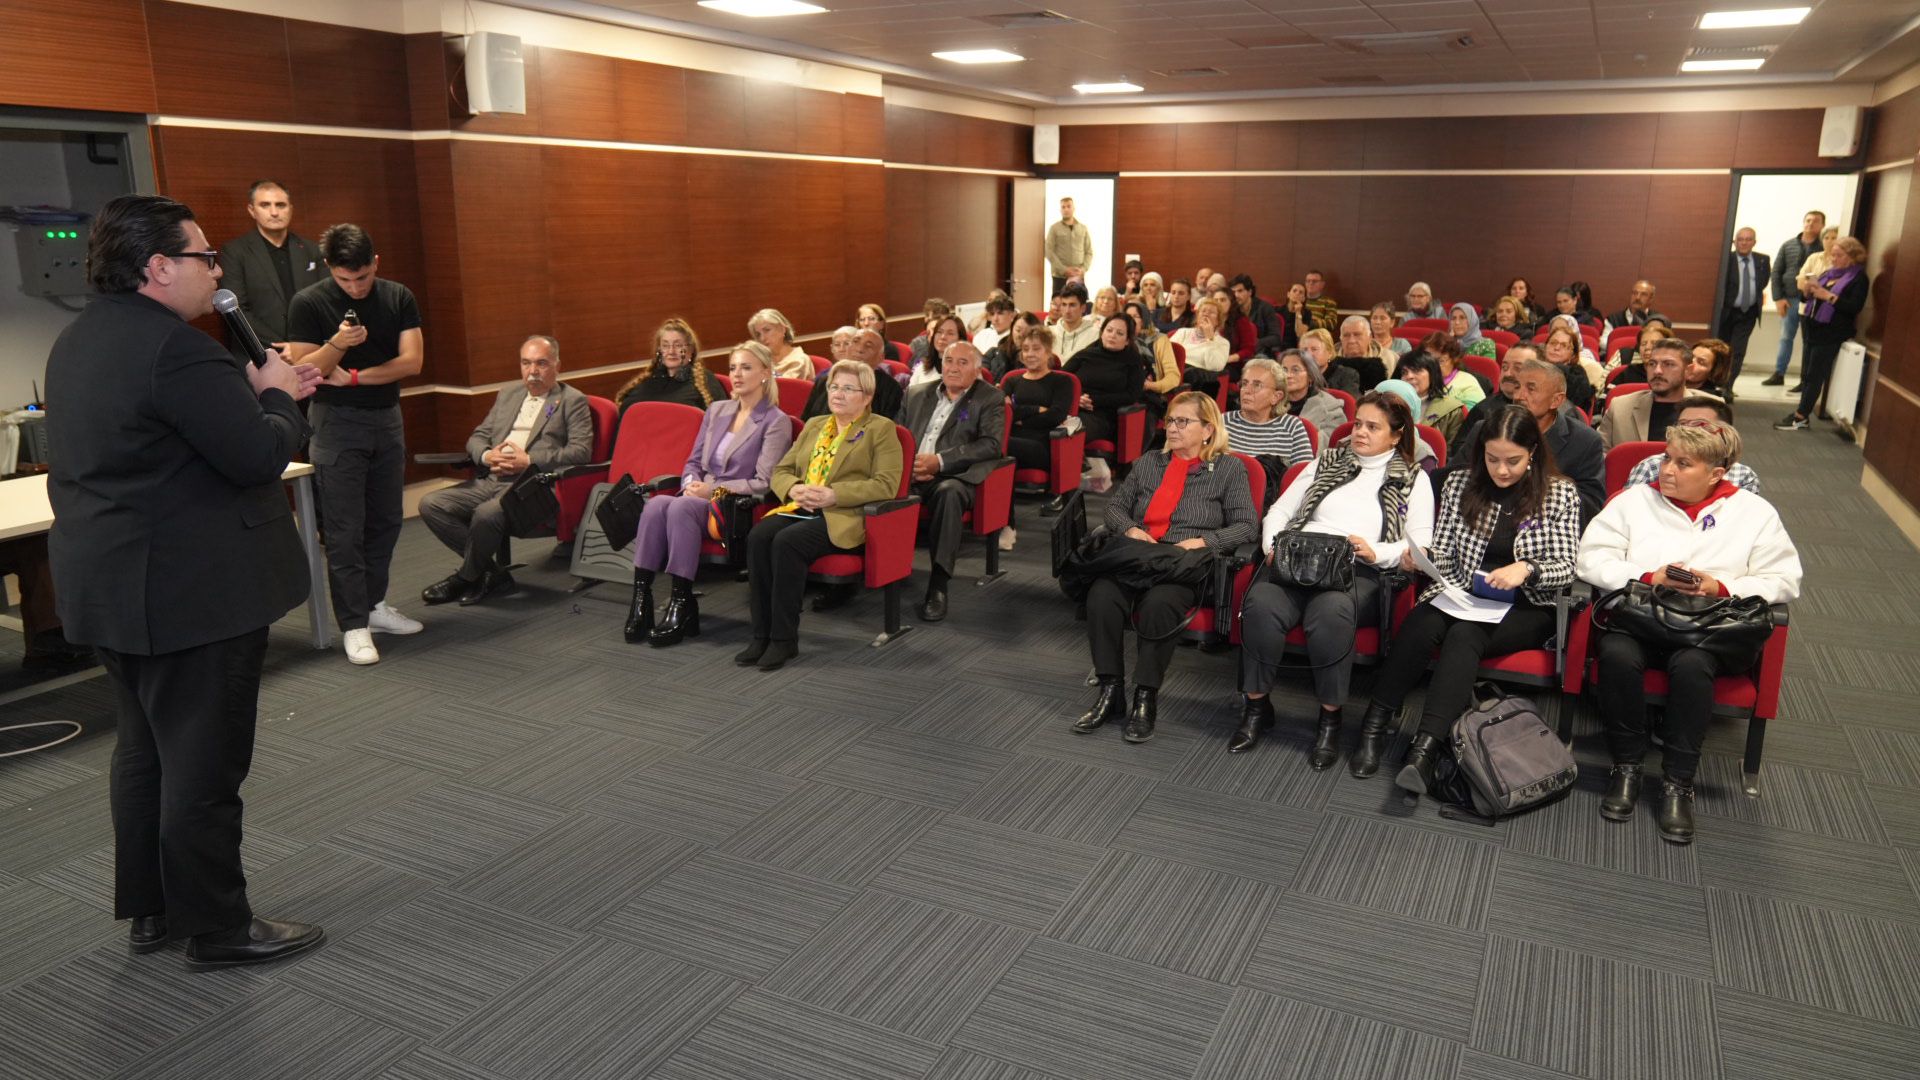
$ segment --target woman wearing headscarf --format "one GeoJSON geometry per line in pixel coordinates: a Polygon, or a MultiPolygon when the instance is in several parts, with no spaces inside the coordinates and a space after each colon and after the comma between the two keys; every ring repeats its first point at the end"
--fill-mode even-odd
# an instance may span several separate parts
{"type": "Polygon", "coordinates": [[[1475,355],[1493,359],[1498,354],[1493,341],[1483,335],[1478,314],[1470,304],[1461,302],[1454,304],[1450,310],[1450,330],[1453,337],[1459,344],[1463,355],[1475,355]]]}

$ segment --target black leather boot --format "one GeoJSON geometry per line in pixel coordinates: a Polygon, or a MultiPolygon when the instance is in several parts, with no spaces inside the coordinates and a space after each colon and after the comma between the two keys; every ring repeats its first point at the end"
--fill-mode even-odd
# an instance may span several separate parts
{"type": "Polygon", "coordinates": [[[1427,795],[1434,785],[1434,769],[1440,749],[1440,742],[1435,736],[1422,731],[1414,737],[1403,765],[1395,779],[1396,786],[1406,791],[1419,795],[1427,795]]]}
{"type": "Polygon", "coordinates": [[[1339,731],[1342,721],[1341,710],[1329,710],[1322,708],[1320,712],[1316,739],[1310,755],[1310,767],[1316,771],[1324,771],[1336,763],[1338,756],[1339,731]]]}
{"type": "Polygon", "coordinates": [[[630,611],[623,630],[624,641],[633,645],[646,640],[654,627],[654,613],[651,587],[655,576],[653,571],[636,568],[634,572],[633,592],[630,603],[630,611]]]}
{"type": "Polygon", "coordinates": [[[1090,733],[1111,720],[1120,720],[1125,714],[1125,688],[1123,680],[1117,677],[1101,676],[1097,680],[1096,698],[1091,708],[1073,723],[1072,730],[1077,733],[1090,733]]]}
{"type": "Polygon", "coordinates": [[[1256,746],[1262,732],[1272,727],[1275,716],[1270,694],[1257,699],[1248,697],[1243,700],[1243,710],[1240,726],[1227,745],[1227,752],[1233,754],[1245,752],[1256,746]]]}
{"type": "Polygon", "coordinates": [[[1630,820],[1634,813],[1644,779],[1641,765],[1615,764],[1610,771],[1607,789],[1600,807],[1601,815],[1607,820],[1619,822],[1630,820]]]}
{"type": "Polygon", "coordinates": [[[670,574],[671,588],[670,599],[659,624],[653,628],[648,638],[649,644],[654,647],[664,647],[677,644],[685,637],[698,637],[700,633],[697,601],[693,595],[693,582],[670,574]]]}
{"type": "Polygon", "coordinates": [[[1149,740],[1153,735],[1157,717],[1157,688],[1136,686],[1123,735],[1124,740],[1130,743],[1140,743],[1149,740]]]}
{"type": "Polygon", "coordinates": [[[1396,711],[1371,701],[1363,717],[1360,742],[1350,760],[1351,776],[1364,779],[1375,775],[1388,737],[1388,732],[1395,718],[1396,711]]]}
{"type": "Polygon", "coordinates": [[[1662,839],[1675,844],[1691,844],[1695,832],[1694,809],[1695,790],[1692,779],[1678,780],[1667,778],[1663,782],[1658,803],[1656,823],[1662,839]]]}

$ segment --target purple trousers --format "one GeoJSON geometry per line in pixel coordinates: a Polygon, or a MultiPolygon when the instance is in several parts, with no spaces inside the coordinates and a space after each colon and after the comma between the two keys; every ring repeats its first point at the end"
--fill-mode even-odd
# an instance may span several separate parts
{"type": "Polygon", "coordinates": [[[702,542],[705,537],[710,500],[682,495],[656,495],[645,501],[635,544],[634,565],[638,568],[657,572],[663,569],[671,575],[689,580],[695,578],[702,542]]]}

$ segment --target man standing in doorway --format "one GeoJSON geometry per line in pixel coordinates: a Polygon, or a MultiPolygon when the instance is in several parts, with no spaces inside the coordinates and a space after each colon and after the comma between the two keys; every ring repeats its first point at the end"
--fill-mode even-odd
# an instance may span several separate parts
{"type": "MultiPolygon", "coordinates": [[[[289,192],[273,179],[256,180],[249,191],[247,211],[257,228],[223,244],[221,252],[222,284],[236,295],[241,309],[260,341],[281,349],[288,339],[288,315],[292,298],[303,289],[326,278],[327,272],[316,245],[291,231],[291,208],[289,192]]],[[[237,355],[246,360],[236,341],[231,343],[237,355]]]]}
{"type": "Polygon", "coordinates": [[[379,661],[370,633],[413,634],[422,626],[385,603],[391,560],[403,521],[404,443],[398,382],[421,371],[425,346],[415,296],[401,284],[377,277],[379,260],[369,235],[356,224],[330,226],[319,243],[330,277],[296,294],[290,315],[290,352],[295,361],[314,364],[327,378],[310,407],[311,457],[316,467],[333,604],[348,660],[361,666],[379,661]]]}
{"type": "Polygon", "coordinates": [[[1075,218],[1074,199],[1064,196],[1059,203],[1061,218],[1050,226],[1047,234],[1046,249],[1051,268],[1053,295],[1059,295],[1070,277],[1083,278],[1093,259],[1093,247],[1089,230],[1085,224],[1075,218]]]}
{"type": "Polygon", "coordinates": [[[1799,327],[1799,292],[1795,279],[1806,260],[1821,250],[1820,237],[1826,221],[1825,212],[1814,210],[1804,215],[1802,232],[1782,244],[1773,260],[1771,284],[1777,312],[1782,320],[1774,373],[1761,383],[1766,386],[1784,386],[1786,372],[1792,360],[1794,338],[1799,327]]]}
{"type": "Polygon", "coordinates": [[[1754,229],[1744,226],[1735,233],[1733,253],[1729,261],[1722,286],[1723,304],[1715,324],[1714,335],[1729,344],[1731,351],[1731,365],[1726,388],[1730,393],[1741,371],[1749,340],[1760,315],[1771,276],[1771,262],[1766,254],[1754,252],[1757,236],[1754,229]]]}

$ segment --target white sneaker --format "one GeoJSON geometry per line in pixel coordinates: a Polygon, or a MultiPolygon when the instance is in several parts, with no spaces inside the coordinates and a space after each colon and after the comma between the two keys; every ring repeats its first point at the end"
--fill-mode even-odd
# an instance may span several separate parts
{"type": "Polygon", "coordinates": [[[382,600],[370,612],[368,629],[374,633],[384,633],[396,635],[409,635],[419,633],[424,629],[423,624],[402,614],[382,600]]]}
{"type": "Polygon", "coordinates": [[[1012,526],[1006,526],[1001,530],[998,542],[999,550],[1008,551],[1014,550],[1016,541],[1016,532],[1012,526]]]}
{"type": "Polygon", "coordinates": [[[379,662],[379,654],[372,640],[371,631],[366,628],[344,631],[344,650],[349,661],[357,665],[370,665],[379,662]]]}

